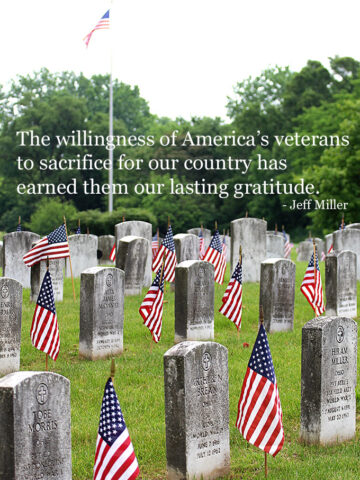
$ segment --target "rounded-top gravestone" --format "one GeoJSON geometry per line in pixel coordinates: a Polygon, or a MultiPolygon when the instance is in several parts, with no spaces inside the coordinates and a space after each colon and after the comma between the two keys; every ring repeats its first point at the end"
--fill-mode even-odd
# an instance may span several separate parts
{"type": "Polygon", "coordinates": [[[142,237],[131,236],[127,236],[120,239],[117,245],[116,263],[116,267],[125,272],[125,295],[136,295],[141,294],[143,286],[145,286],[146,266],[148,262],[149,250],[150,241],[142,237]]]}
{"type": "MultiPolygon", "coordinates": [[[[211,230],[204,228],[202,230],[203,230],[204,246],[206,251],[207,248],[210,244],[212,236],[211,231],[211,230]]],[[[201,230],[201,229],[202,228],[194,228],[187,230],[187,233],[196,235],[198,237],[201,230]]]]}
{"type": "Polygon", "coordinates": [[[199,240],[197,236],[192,234],[178,234],[173,237],[174,238],[175,250],[177,259],[177,263],[180,263],[184,261],[191,260],[198,260],[199,256],[199,240]]]}
{"type": "Polygon", "coordinates": [[[282,235],[278,234],[277,235],[273,234],[267,234],[266,237],[266,258],[283,258],[284,256],[284,239],[282,235]]]}
{"type": "Polygon", "coordinates": [[[99,264],[102,265],[113,265],[113,262],[109,259],[112,249],[115,242],[115,236],[111,235],[103,235],[98,237],[98,250],[99,264]]]}
{"type": "Polygon", "coordinates": [[[354,252],[357,256],[357,280],[360,280],[360,230],[355,228],[351,229],[345,228],[344,230],[340,230],[333,233],[333,240],[334,250],[337,251],[349,250],[354,252]]]}
{"type": "MultiPolygon", "coordinates": [[[[97,266],[98,264],[97,252],[98,248],[98,238],[96,235],[86,234],[75,234],[68,237],[71,259],[72,270],[74,278],[80,277],[82,272],[86,269],[97,266]]],[[[66,258],[66,277],[70,277],[71,275],[69,258],[66,258]]]]}
{"type": "Polygon", "coordinates": [[[3,276],[9,277],[14,279],[21,283],[24,288],[30,288],[31,284],[30,279],[30,268],[26,266],[23,260],[23,256],[31,250],[33,243],[38,241],[41,237],[33,232],[22,231],[18,232],[12,232],[3,236],[3,276]]]}

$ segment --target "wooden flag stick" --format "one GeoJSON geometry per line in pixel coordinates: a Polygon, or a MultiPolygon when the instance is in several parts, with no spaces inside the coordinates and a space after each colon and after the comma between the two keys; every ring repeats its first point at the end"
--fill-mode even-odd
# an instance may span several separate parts
{"type": "Polygon", "coordinates": [[[19,216],[18,219],[18,223],[20,226],[21,222],[21,216],[19,216]]]}
{"type": "Polygon", "coordinates": [[[125,222],[125,215],[123,215],[122,218],[122,222],[125,222]]]}
{"type": "Polygon", "coordinates": [[[341,230],[344,230],[344,214],[342,217],[341,226],[341,230]]]}
{"type": "Polygon", "coordinates": [[[80,229],[80,217],[78,220],[78,226],[80,229]]]}
{"type": "Polygon", "coordinates": [[[268,469],[267,458],[267,454],[265,451],[265,478],[269,477],[268,476],[268,469]]]}
{"type": "Polygon", "coordinates": [[[311,236],[311,231],[309,231],[309,239],[311,239],[312,235],[311,236]]]}
{"type": "Polygon", "coordinates": [[[259,315],[260,324],[263,324],[264,322],[264,317],[263,306],[261,305],[260,304],[259,315]]]}
{"type": "Polygon", "coordinates": [[[277,222],[275,225],[275,234],[279,233],[278,232],[277,222]]]}
{"type": "Polygon", "coordinates": [[[87,235],[89,235],[89,227],[87,227],[87,235]]]}
{"type": "Polygon", "coordinates": [[[170,216],[168,216],[168,229],[170,225],[170,216]]]}
{"type": "Polygon", "coordinates": [[[248,211],[246,211],[245,218],[248,218],[248,211]]]}
{"type": "Polygon", "coordinates": [[[116,358],[112,357],[111,362],[110,375],[113,385],[114,383],[114,379],[116,370],[115,359],[116,358]]]}
{"type": "MultiPolygon", "coordinates": [[[[69,249],[69,261],[71,276],[72,281],[73,295],[74,301],[76,301],[75,288],[74,284],[74,280],[72,268],[71,258],[70,251],[70,247],[69,249]]],[[[66,236],[68,244],[69,244],[67,230],[66,220],[65,216],[63,217],[64,221],[66,236]]]]}
{"type": "Polygon", "coordinates": [[[217,221],[215,221],[215,231],[219,230],[218,229],[217,221]]]}

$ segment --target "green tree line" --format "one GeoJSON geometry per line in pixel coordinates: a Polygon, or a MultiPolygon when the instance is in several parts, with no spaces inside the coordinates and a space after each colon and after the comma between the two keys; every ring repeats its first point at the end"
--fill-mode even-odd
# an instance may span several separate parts
{"type": "Polygon", "coordinates": [[[230,221],[246,214],[266,219],[270,228],[283,223],[296,239],[302,239],[306,227],[319,236],[338,228],[343,212],[347,223],[358,221],[357,213],[360,206],[359,186],[360,162],[360,94],[359,61],[349,57],[333,57],[328,69],[317,61],[310,61],[298,72],[293,72],[287,67],[268,68],[255,78],[251,77],[235,85],[233,94],[227,104],[228,122],[219,118],[195,117],[190,120],[159,117],[151,113],[147,101],[140,96],[139,89],[115,80],[113,85],[114,97],[114,136],[155,138],[155,145],[118,146],[114,150],[114,160],[124,153],[128,158],[145,160],[141,171],[114,170],[114,182],[127,185],[130,192],[136,183],[163,184],[168,187],[172,178],[174,182],[183,184],[206,181],[217,185],[225,183],[232,187],[238,183],[261,183],[272,178],[283,183],[296,183],[301,179],[317,186],[320,194],[312,198],[320,200],[331,198],[350,204],[344,212],[335,210],[290,211],[288,207],[292,200],[300,201],[307,197],[276,195],[246,195],[242,198],[221,198],[217,195],[134,195],[114,195],[114,214],[106,214],[107,198],[106,194],[86,195],[80,190],[77,195],[19,195],[16,190],[18,183],[69,183],[74,177],[79,184],[91,178],[100,185],[108,182],[108,170],[39,170],[40,159],[73,159],[87,155],[95,159],[108,159],[109,151],[103,146],[82,146],[58,144],[55,136],[70,135],[72,131],[85,131],[106,137],[108,133],[109,76],[95,75],[90,78],[70,72],[52,73],[45,69],[28,76],[19,76],[11,82],[9,89],[0,88],[1,111],[0,116],[0,229],[12,232],[20,215],[26,227],[43,234],[54,228],[64,212],[74,223],[77,217],[95,233],[111,233],[111,225],[124,215],[129,219],[144,218],[165,231],[169,215],[176,233],[201,224],[211,229],[216,218],[220,229],[227,228],[230,221]],[[286,170],[259,170],[251,166],[246,174],[232,170],[185,170],[182,162],[187,159],[226,159],[230,156],[239,159],[254,159],[260,156],[268,161],[287,158],[286,170]],[[238,135],[268,138],[266,144],[246,142],[240,146],[210,146],[206,144],[197,146],[185,141],[188,131],[194,139],[197,135],[210,137],[238,135]],[[322,142],[312,146],[285,146],[274,141],[275,136],[295,135],[348,137],[348,145],[330,146],[322,142]],[[146,166],[152,158],[179,159],[177,171],[152,171],[146,166]],[[49,136],[50,142],[37,146],[21,145],[18,131],[33,131],[38,137],[49,136]],[[161,147],[157,140],[163,135],[168,135],[177,130],[177,145],[161,147]],[[18,170],[17,157],[33,159],[35,167],[31,170],[18,170]]]}

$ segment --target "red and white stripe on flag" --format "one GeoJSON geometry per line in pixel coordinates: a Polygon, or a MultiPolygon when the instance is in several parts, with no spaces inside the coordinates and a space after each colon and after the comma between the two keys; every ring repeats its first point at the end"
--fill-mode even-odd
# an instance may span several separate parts
{"type": "Polygon", "coordinates": [[[242,265],[238,262],[225,292],[222,299],[223,305],[220,307],[219,312],[232,321],[236,326],[239,331],[241,326],[242,314],[242,265]]]}
{"type": "Polygon", "coordinates": [[[30,333],[31,340],[34,347],[46,353],[56,362],[60,347],[60,342],[59,331],[55,307],[53,291],[50,273],[47,271],[44,277],[39,294],[32,322],[30,333]]]}
{"type": "Polygon", "coordinates": [[[247,441],[265,452],[275,456],[282,449],[284,441],[284,434],[282,422],[282,411],[280,401],[272,359],[264,326],[260,325],[258,335],[249,362],[244,380],[238,405],[238,413],[236,423],[237,428],[247,441]]]}
{"type": "Polygon", "coordinates": [[[83,39],[87,48],[93,34],[96,30],[107,29],[111,28],[110,27],[110,10],[108,10],[101,18],[96,25],[83,39]]]}
{"type": "Polygon", "coordinates": [[[109,378],[106,384],[102,403],[98,433],[96,447],[93,480],[133,480],[137,478],[139,474],[139,469],[137,460],[129,434],[111,378],[109,378]]]}
{"type": "Polygon", "coordinates": [[[70,256],[70,251],[66,233],[65,225],[64,224],[42,239],[38,241],[30,251],[23,256],[23,261],[29,268],[42,260],[51,259],[65,258],[70,256]]]}
{"type": "Polygon", "coordinates": [[[206,252],[203,260],[208,262],[214,265],[215,270],[214,275],[214,279],[216,283],[222,285],[226,269],[226,259],[224,258],[220,236],[218,231],[216,231],[206,252]]]}
{"type": "Polygon", "coordinates": [[[157,272],[162,267],[162,263],[164,254],[166,253],[166,256],[164,270],[164,278],[166,281],[173,282],[175,281],[175,269],[177,262],[174,243],[172,230],[169,224],[168,230],[160,248],[156,256],[153,260],[152,267],[152,271],[157,272]]]}
{"type": "Polygon", "coordinates": [[[116,259],[116,242],[115,242],[110,253],[109,258],[110,260],[114,262],[116,259]]]}
{"type": "Polygon", "coordinates": [[[318,261],[317,253],[315,263],[316,265],[314,269],[314,253],[311,257],[300,289],[304,295],[313,309],[316,316],[321,315],[325,310],[321,277],[318,261]]]}
{"type": "Polygon", "coordinates": [[[144,325],[148,327],[152,335],[153,340],[158,343],[160,339],[162,326],[163,304],[164,294],[163,292],[164,288],[164,275],[160,285],[161,268],[160,268],[138,311],[144,320],[144,325]]]}

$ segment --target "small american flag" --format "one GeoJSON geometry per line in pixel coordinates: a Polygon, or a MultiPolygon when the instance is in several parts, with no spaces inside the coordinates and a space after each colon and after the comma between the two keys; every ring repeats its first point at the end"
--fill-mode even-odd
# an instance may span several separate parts
{"type": "Polygon", "coordinates": [[[218,230],[217,229],[214,235],[204,257],[204,261],[208,261],[210,263],[214,265],[215,271],[215,277],[214,279],[216,283],[222,285],[226,268],[226,260],[223,255],[223,249],[220,237],[218,230]]]}
{"type": "Polygon", "coordinates": [[[81,228],[82,227],[78,226],[75,231],[75,234],[81,234],[81,228]]]}
{"type": "Polygon", "coordinates": [[[312,307],[314,311],[316,316],[321,315],[325,310],[324,302],[323,297],[323,292],[321,278],[317,253],[316,252],[315,267],[314,266],[314,253],[313,253],[310,260],[300,289],[312,307]]]}
{"type": "Polygon", "coordinates": [[[222,249],[222,253],[226,264],[227,245],[226,244],[225,235],[223,236],[222,249]]]}
{"type": "Polygon", "coordinates": [[[152,238],[152,252],[153,258],[155,257],[159,249],[159,240],[157,232],[152,238]]]}
{"type": "Polygon", "coordinates": [[[110,260],[114,262],[116,258],[116,242],[115,242],[110,253],[109,258],[110,260]]]}
{"type": "Polygon", "coordinates": [[[284,257],[287,258],[290,256],[292,247],[292,243],[291,245],[286,234],[285,230],[283,229],[282,231],[284,239],[284,257]]]}
{"type": "MultiPolygon", "coordinates": [[[[157,343],[159,342],[161,334],[164,296],[164,277],[161,273],[162,268],[160,268],[156,275],[156,276],[139,309],[139,312],[143,319],[145,326],[147,326],[152,334],[153,340],[157,343]]],[[[166,259],[165,264],[166,266],[166,259]]]]}
{"type": "Polygon", "coordinates": [[[30,267],[35,264],[40,262],[42,260],[64,258],[70,256],[69,244],[68,243],[65,225],[65,223],[42,239],[38,241],[35,245],[23,258],[25,264],[30,267]]]}
{"type": "Polygon", "coordinates": [[[256,446],[265,452],[275,456],[282,449],[284,441],[284,434],[282,422],[282,412],[275,374],[271,354],[265,329],[261,323],[249,362],[244,380],[238,405],[238,413],[236,426],[240,432],[248,442],[256,446]]]}
{"type": "Polygon", "coordinates": [[[30,333],[31,340],[34,347],[46,353],[55,361],[59,353],[60,343],[59,331],[56,314],[53,290],[50,273],[48,270],[45,274],[40,290],[32,322],[30,333]]]}
{"type": "Polygon", "coordinates": [[[228,318],[233,322],[234,322],[238,330],[239,330],[241,326],[242,314],[242,265],[239,260],[236,266],[229,283],[227,288],[223,296],[222,300],[223,304],[219,310],[224,316],[228,318]]]}
{"type": "Polygon", "coordinates": [[[21,223],[20,222],[17,226],[16,231],[20,232],[21,231],[22,231],[21,223]]]}
{"type": "Polygon", "coordinates": [[[137,478],[139,474],[139,469],[137,460],[116,393],[111,378],[109,378],[105,387],[101,409],[95,456],[93,480],[133,480],[137,478]]]}
{"type": "Polygon", "coordinates": [[[201,228],[198,237],[199,235],[199,259],[202,261],[205,255],[205,245],[204,238],[201,228]]]}
{"type": "Polygon", "coordinates": [[[110,18],[109,20],[110,14],[110,10],[108,10],[101,18],[96,25],[90,32],[90,33],[86,35],[83,39],[87,48],[93,34],[96,30],[107,29],[111,28],[110,27],[110,18]]]}
{"type": "Polygon", "coordinates": [[[153,260],[152,269],[154,272],[158,272],[161,267],[164,254],[166,253],[166,257],[164,271],[164,279],[170,282],[174,282],[175,278],[175,268],[177,264],[175,249],[175,247],[171,225],[169,225],[166,235],[158,252],[156,256],[153,260]]]}

